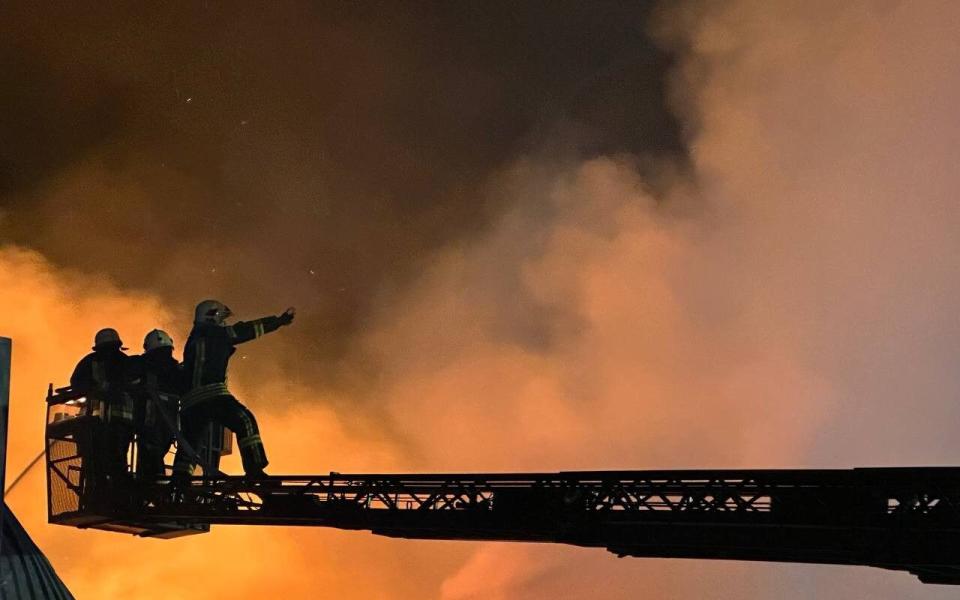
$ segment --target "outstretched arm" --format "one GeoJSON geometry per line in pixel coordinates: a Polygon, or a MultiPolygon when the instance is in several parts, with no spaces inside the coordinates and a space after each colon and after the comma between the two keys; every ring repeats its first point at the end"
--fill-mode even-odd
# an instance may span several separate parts
{"type": "Polygon", "coordinates": [[[288,308],[285,312],[278,316],[270,316],[246,322],[239,322],[226,328],[228,336],[233,344],[238,344],[247,342],[279,329],[280,327],[288,325],[293,321],[296,311],[292,308],[288,308]]]}

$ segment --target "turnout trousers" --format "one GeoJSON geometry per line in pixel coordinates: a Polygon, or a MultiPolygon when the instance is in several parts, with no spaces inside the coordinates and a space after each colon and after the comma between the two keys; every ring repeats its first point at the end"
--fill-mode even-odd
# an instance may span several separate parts
{"type": "Polygon", "coordinates": [[[98,470],[102,476],[113,478],[126,476],[129,472],[128,465],[128,450],[134,436],[134,429],[132,423],[116,420],[104,424],[97,434],[94,444],[94,450],[97,456],[96,462],[99,466],[98,470]]]}
{"type": "Polygon", "coordinates": [[[128,452],[134,436],[133,403],[128,394],[110,394],[100,404],[100,416],[103,423],[94,442],[94,450],[96,454],[100,472],[102,476],[115,477],[124,476],[129,473],[128,452]]]}
{"type": "Polygon", "coordinates": [[[177,398],[168,394],[156,394],[143,400],[140,405],[141,409],[136,415],[138,446],[137,474],[141,479],[163,476],[165,469],[164,458],[176,439],[178,406],[177,398]]]}
{"type": "MultiPolygon", "coordinates": [[[[227,428],[235,433],[245,473],[249,474],[262,470],[268,463],[255,418],[251,411],[230,395],[223,395],[203,400],[181,410],[180,416],[182,436],[195,451],[200,446],[209,424],[213,423],[227,428]]],[[[196,465],[196,458],[182,448],[178,448],[174,463],[174,473],[180,475],[190,475],[196,465]]]]}

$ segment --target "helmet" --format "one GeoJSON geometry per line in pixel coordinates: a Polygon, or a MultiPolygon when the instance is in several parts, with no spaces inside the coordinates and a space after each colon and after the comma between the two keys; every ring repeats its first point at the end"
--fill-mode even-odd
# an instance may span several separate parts
{"type": "Polygon", "coordinates": [[[174,344],[172,338],[164,330],[154,329],[145,336],[143,344],[144,350],[148,352],[157,349],[166,347],[173,348],[174,344]]]}
{"type": "Polygon", "coordinates": [[[221,326],[225,324],[225,320],[232,315],[232,311],[224,304],[216,300],[204,300],[198,304],[195,310],[195,324],[207,323],[221,326]]]}
{"type": "Polygon", "coordinates": [[[122,342],[118,333],[114,328],[104,328],[96,333],[93,348],[94,350],[101,349],[105,349],[112,346],[115,346],[122,350],[126,350],[127,348],[122,347],[122,342]]]}

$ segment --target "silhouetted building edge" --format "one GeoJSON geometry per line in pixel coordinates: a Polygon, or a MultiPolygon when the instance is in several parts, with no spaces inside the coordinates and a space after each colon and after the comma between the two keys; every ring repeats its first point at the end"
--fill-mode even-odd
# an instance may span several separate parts
{"type": "Polygon", "coordinates": [[[0,555],[0,600],[73,600],[73,596],[58,576],[46,557],[31,539],[14,514],[4,505],[4,518],[2,528],[2,551],[0,555]]]}
{"type": "MultiPolygon", "coordinates": [[[[57,574],[45,556],[32,540],[19,521],[3,500],[0,504],[0,568],[0,600],[70,600],[74,598],[57,574]]],[[[12,344],[10,338],[0,338],[0,497],[5,489],[5,482],[11,353],[12,344]]]]}

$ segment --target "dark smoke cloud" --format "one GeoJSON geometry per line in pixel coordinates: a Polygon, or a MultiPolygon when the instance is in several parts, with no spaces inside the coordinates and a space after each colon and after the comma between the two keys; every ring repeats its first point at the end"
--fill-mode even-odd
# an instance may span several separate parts
{"type": "Polygon", "coordinates": [[[0,9],[0,69],[5,74],[0,121],[0,199],[3,239],[39,250],[55,264],[111,277],[120,287],[154,292],[188,319],[192,303],[204,296],[221,296],[245,316],[280,310],[289,302],[302,308],[300,327],[285,339],[298,347],[283,364],[296,376],[299,361],[320,364],[318,381],[372,367],[344,364],[346,350],[379,299],[405,287],[437,250],[481,233],[516,201],[476,192],[484,180],[522,154],[551,142],[574,159],[619,152],[673,160],[684,155],[678,127],[665,107],[663,77],[670,58],[653,46],[643,30],[648,9],[633,2],[573,3],[285,3],[281,4],[176,2],[148,6],[106,2],[82,7],[13,2],[0,9]]]}
{"type": "MultiPolygon", "coordinates": [[[[7,120],[26,137],[5,181],[6,234],[43,252],[0,250],[0,330],[16,337],[12,464],[25,464],[41,436],[37,392],[89,345],[86,331],[115,315],[122,332],[144,331],[155,323],[180,328],[199,289],[236,299],[244,314],[276,309],[281,295],[308,309],[298,327],[260,344],[236,388],[242,398],[294,399],[287,404],[256,404],[275,472],[491,470],[699,467],[829,467],[955,463],[960,302],[955,107],[960,104],[958,4],[739,0],[664,5],[665,32],[680,53],[671,96],[691,140],[688,161],[661,107],[660,54],[646,52],[639,17],[612,4],[526,8],[417,5],[400,14],[388,7],[337,8],[319,17],[307,5],[238,11],[184,7],[28,19],[6,7],[5,58],[35,83],[62,88],[54,100],[34,90],[42,109],[18,96],[21,116],[7,120]],[[347,389],[320,389],[305,382],[332,374],[347,389]],[[62,155],[40,140],[58,133],[64,140],[62,155]],[[378,409],[372,416],[354,408],[362,399],[378,409]]],[[[187,597],[205,580],[213,597],[347,595],[358,597],[522,598],[651,596],[661,598],[949,597],[947,586],[922,586],[907,574],[868,569],[696,561],[614,560],[603,552],[564,547],[411,542],[316,530],[229,528],[167,544],[44,525],[41,472],[27,476],[11,503],[79,597],[187,597]]]]}

